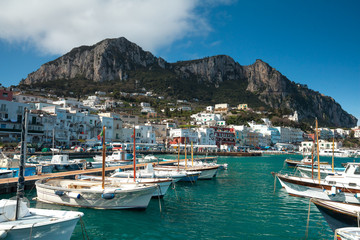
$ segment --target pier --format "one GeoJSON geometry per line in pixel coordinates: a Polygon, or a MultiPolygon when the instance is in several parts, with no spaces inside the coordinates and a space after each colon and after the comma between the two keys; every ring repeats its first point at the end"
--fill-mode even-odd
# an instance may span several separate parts
{"type": "MultiPolygon", "coordinates": [[[[67,178],[74,179],[76,175],[90,175],[88,174],[97,175],[102,175],[102,168],[90,168],[92,169],[76,170],[74,171],[60,172],[45,174],[30,176],[25,176],[25,190],[32,190],[35,186],[35,181],[46,178],[67,178]]],[[[14,193],[17,189],[18,178],[16,177],[14,178],[8,178],[0,179],[0,194],[14,193]]],[[[124,170],[129,169],[133,169],[133,164],[128,165],[109,167],[105,167],[105,175],[116,170],[116,169],[120,169],[124,170]]],[[[162,165],[166,165],[176,163],[177,159],[174,160],[162,161],[161,160],[158,164],[162,165]]],[[[216,158],[212,157],[205,157],[203,158],[197,158],[193,160],[213,161],[216,158]]],[[[136,164],[136,168],[143,168],[149,163],[139,163],[141,164],[136,164]]],[[[184,161],[186,159],[180,159],[180,161],[184,161]]],[[[192,161],[189,158],[188,161],[192,161]]]]}

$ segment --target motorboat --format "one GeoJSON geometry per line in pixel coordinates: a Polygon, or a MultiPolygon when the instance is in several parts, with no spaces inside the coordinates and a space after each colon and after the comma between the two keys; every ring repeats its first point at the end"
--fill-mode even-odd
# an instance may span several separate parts
{"type": "Polygon", "coordinates": [[[53,166],[54,165],[55,170],[60,171],[66,171],[79,170],[84,168],[85,165],[86,167],[86,160],[84,159],[75,159],[71,160],[69,159],[69,155],[65,154],[56,154],[58,155],[53,155],[50,162],[53,166]]]}
{"type": "Polygon", "coordinates": [[[191,167],[179,166],[163,166],[157,165],[153,168],[156,170],[169,171],[184,170],[188,173],[196,172],[196,173],[200,172],[200,174],[198,178],[199,180],[201,179],[205,180],[206,178],[207,180],[212,179],[216,176],[219,166],[195,166],[191,167]]]}
{"type": "Polygon", "coordinates": [[[321,156],[327,156],[331,157],[332,156],[340,158],[345,158],[354,157],[355,155],[355,154],[349,151],[340,149],[320,149],[319,154],[321,156]]]}
{"type": "MultiPolygon", "coordinates": [[[[105,162],[117,161],[127,163],[129,164],[130,163],[133,161],[133,156],[131,153],[121,150],[115,150],[117,151],[112,151],[114,152],[110,155],[105,157],[105,162]]],[[[97,162],[101,162],[103,161],[103,157],[100,155],[96,155],[98,156],[93,157],[94,161],[97,162]]]]}
{"type": "Polygon", "coordinates": [[[150,154],[148,155],[147,155],[141,158],[139,158],[136,160],[140,163],[144,163],[155,162],[159,161],[159,158],[154,156],[155,155],[150,154]]]}
{"type": "Polygon", "coordinates": [[[1,169],[0,172],[0,178],[12,178],[14,174],[14,171],[12,170],[5,170],[1,169]]]}
{"type": "Polygon", "coordinates": [[[341,176],[333,175],[329,175],[322,179],[317,178],[317,179],[296,176],[285,174],[279,174],[281,173],[274,174],[279,180],[281,184],[286,190],[290,195],[313,198],[343,202],[351,203],[360,204],[360,163],[349,163],[343,174],[341,176]]]}

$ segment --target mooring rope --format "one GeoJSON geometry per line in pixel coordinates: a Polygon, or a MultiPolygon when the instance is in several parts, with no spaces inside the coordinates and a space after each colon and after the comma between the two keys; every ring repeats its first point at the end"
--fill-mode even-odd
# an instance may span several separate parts
{"type": "Polygon", "coordinates": [[[157,185],[158,189],[158,194],[159,204],[160,214],[162,212],[161,201],[160,197],[161,198],[160,196],[162,195],[161,190],[161,188],[159,184],[157,185]]]}
{"type": "Polygon", "coordinates": [[[86,230],[85,225],[81,216],[80,217],[80,221],[83,237],[84,240],[86,236],[86,238],[88,240],[89,240],[89,237],[86,230]]]}
{"type": "Polygon", "coordinates": [[[305,236],[305,240],[308,238],[308,234],[309,224],[310,214],[311,202],[312,198],[310,198],[309,201],[308,214],[307,219],[306,232],[305,236]]]}
{"type": "Polygon", "coordinates": [[[274,174],[274,192],[273,192],[275,195],[276,187],[276,174],[274,174]]]}

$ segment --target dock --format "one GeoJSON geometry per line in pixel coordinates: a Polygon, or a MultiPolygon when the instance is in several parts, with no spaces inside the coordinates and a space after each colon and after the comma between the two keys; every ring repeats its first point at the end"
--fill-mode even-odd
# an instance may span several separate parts
{"type": "MultiPolygon", "coordinates": [[[[76,170],[74,171],[60,172],[45,174],[30,176],[25,176],[25,190],[32,190],[35,186],[35,181],[46,178],[65,178],[74,179],[76,175],[102,175],[102,168],[90,168],[92,169],[76,170]]],[[[18,179],[17,177],[13,178],[6,178],[0,179],[0,194],[4,194],[13,193],[17,191],[17,187],[18,179]]],[[[108,167],[105,168],[105,175],[118,169],[126,170],[129,169],[133,169],[133,164],[129,165],[108,167]]],[[[178,159],[174,160],[161,161],[158,163],[161,165],[166,165],[176,163],[178,159]]],[[[203,158],[197,158],[193,160],[196,160],[212,161],[216,158],[212,157],[205,157],[203,158]]],[[[140,163],[136,164],[136,168],[143,168],[149,163],[140,163]]],[[[186,159],[182,159],[179,161],[183,161],[186,159]]],[[[192,161],[189,158],[188,161],[192,161]]]]}

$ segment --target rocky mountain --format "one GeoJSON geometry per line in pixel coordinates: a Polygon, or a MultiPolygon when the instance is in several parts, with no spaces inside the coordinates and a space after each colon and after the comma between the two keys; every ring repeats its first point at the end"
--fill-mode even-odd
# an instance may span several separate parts
{"type": "Polygon", "coordinates": [[[293,111],[297,110],[300,119],[312,122],[316,116],[323,125],[332,126],[352,127],[356,124],[357,119],[343,110],[339,104],[333,99],[307,88],[307,85],[297,84],[289,80],[278,71],[261,60],[257,60],[253,65],[242,66],[229,56],[221,55],[196,60],[171,63],[157,57],[124,38],[104,40],[92,46],[82,46],[74,49],[55,60],[44,64],[36,71],[30,74],[21,84],[34,86],[38,85],[47,87],[63,85],[62,89],[70,88],[76,92],[76,86],[84,86],[81,93],[86,93],[86,89],[90,90],[91,84],[98,87],[108,86],[107,90],[129,90],[135,91],[143,88],[170,97],[191,100],[195,98],[206,103],[214,103],[227,102],[231,104],[247,103],[252,107],[266,106],[272,108],[289,109],[293,111]]]}

